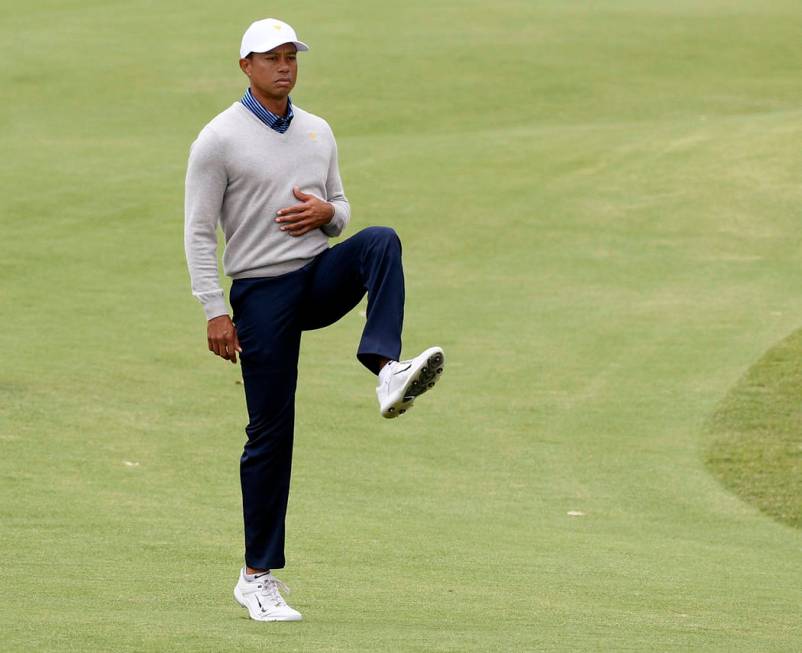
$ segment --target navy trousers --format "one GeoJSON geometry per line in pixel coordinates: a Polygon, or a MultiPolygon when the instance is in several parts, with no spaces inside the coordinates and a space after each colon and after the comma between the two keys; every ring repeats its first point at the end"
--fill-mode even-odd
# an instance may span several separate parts
{"type": "Polygon", "coordinates": [[[249,419],[246,429],[247,438],[240,466],[245,532],[245,561],[248,566],[259,569],[284,568],[285,519],[290,483],[294,424],[294,404],[301,332],[329,326],[354,308],[367,292],[367,317],[356,357],[370,370],[377,374],[381,358],[396,360],[400,357],[404,299],[404,285],[400,240],[392,228],[370,227],[326,250],[303,268],[281,276],[234,280],[230,295],[238,337],[242,348],[241,367],[249,419]]]}

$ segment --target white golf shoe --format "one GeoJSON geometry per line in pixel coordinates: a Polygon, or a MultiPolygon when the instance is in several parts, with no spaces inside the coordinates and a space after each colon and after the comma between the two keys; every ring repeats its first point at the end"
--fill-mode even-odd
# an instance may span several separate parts
{"type": "Polygon", "coordinates": [[[242,569],[237,583],[234,589],[234,597],[237,603],[248,610],[250,618],[259,621],[299,621],[303,618],[300,613],[289,606],[281,595],[279,589],[289,593],[289,588],[269,572],[257,575],[253,581],[246,580],[242,569]]]}
{"type": "Polygon", "coordinates": [[[379,381],[376,390],[382,416],[386,418],[394,418],[407,412],[413,405],[415,399],[433,387],[443,373],[445,362],[444,351],[439,347],[432,347],[427,349],[418,356],[410,360],[400,361],[392,361],[386,364],[379,374],[379,381]]]}

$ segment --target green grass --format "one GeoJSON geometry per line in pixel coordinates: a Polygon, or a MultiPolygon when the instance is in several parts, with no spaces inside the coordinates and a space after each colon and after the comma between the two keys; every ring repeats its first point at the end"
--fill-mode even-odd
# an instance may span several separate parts
{"type": "Polygon", "coordinates": [[[300,2],[270,11],[291,23],[313,49],[303,56],[295,103],[329,119],[338,137],[343,178],[355,213],[348,234],[370,224],[391,224],[403,237],[408,294],[405,354],[435,342],[446,347],[449,368],[440,386],[403,420],[378,419],[371,379],[353,358],[363,318],[356,311],[330,329],[304,336],[285,579],[306,621],[277,627],[249,622],[229,597],[242,554],[238,464],[245,418],[238,370],[206,352],[203,314],[190,295],[182,248],[183,178],[188,146],[202,125],[243,92],[236,56],[241,33],[257,12],[252,3],[103,2],[83,0],[0,6],[0,147],[0,216],[6,241],[0,264],[0,555],[2,647],[9,651],[224,651],[246,647],[285,651],[794,651],[799,649],[802,535],[728,492],[705,467],[706,423],[750,365],[802,322],[800,250],[802,10],[796,2],[613,0],[589,3],[515,1],[434,3],[300,2]]]}
{"type": "Polygon", "coordinates": [[[746,375],[727,396],[710,421],[711,441],[706,459],[708,464],[727,487],[768,514],[792,526],[802,528],[802,438],[800,434],[802,411],[799,399],[802,394],[802,331],[797,331],[772,349],[748,370],[746,375]]]}

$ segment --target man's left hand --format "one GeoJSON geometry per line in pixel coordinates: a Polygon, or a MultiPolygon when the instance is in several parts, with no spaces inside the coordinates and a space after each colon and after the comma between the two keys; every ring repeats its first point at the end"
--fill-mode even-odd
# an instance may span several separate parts
{"type": "Polygon", "coordinates": [[[330,222],[334,214],[334,208],[330,203],[326,202],[314,195],[302,192],[298,186],[293,186],[293,193],[301,202],[278,211],[276,221],[281,224],[281,230],[294,237],[301,236],[330,222]]]}

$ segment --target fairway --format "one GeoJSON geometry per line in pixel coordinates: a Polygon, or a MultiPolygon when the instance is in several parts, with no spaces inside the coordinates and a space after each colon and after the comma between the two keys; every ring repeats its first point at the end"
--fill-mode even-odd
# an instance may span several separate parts
{"type": "MultiPolygon", "coordinates": [[[[6,241],[0,264],[0,651],[270,652],[799,651],[802,646],[802,531],[732,493],[705,464],[713,416],[725,414],[728,433],[740,430],[732,392],[754,364],[802,325],[802,49],[802,5],[796,0],[652,0],[448,2],[301,2],[272,6],[248,2],[48,1],[0,5],[0,216],[6,241]],[[301,54],[293,103],[328,119],[338,140],[341,176],[354,214],[344,237],[370,225],[391,225],[403,240],[407,295],[403,356],[440,344],[448,357],[442,381],[403,419],[380,419],[372,378],[355,359],[365,305],[328,329],[303,335],[285,570],[276,574],[294,589],[289,601],[305,615],[301,624],[251,622],[230,595],[243,559],[239,463],[246,417],[239,369],[208,353],[203,311],[191,295],[183,250],[183,186],[188,147],[205,123],[240,97],[246,84],[237,64],[239,41],[250,21],[270,15],[288,21],[312,50],[301,54]]],[[[782,420],[787,469],[799,469],[798,394],[785,392],[772,407],[782,420]]]]}

